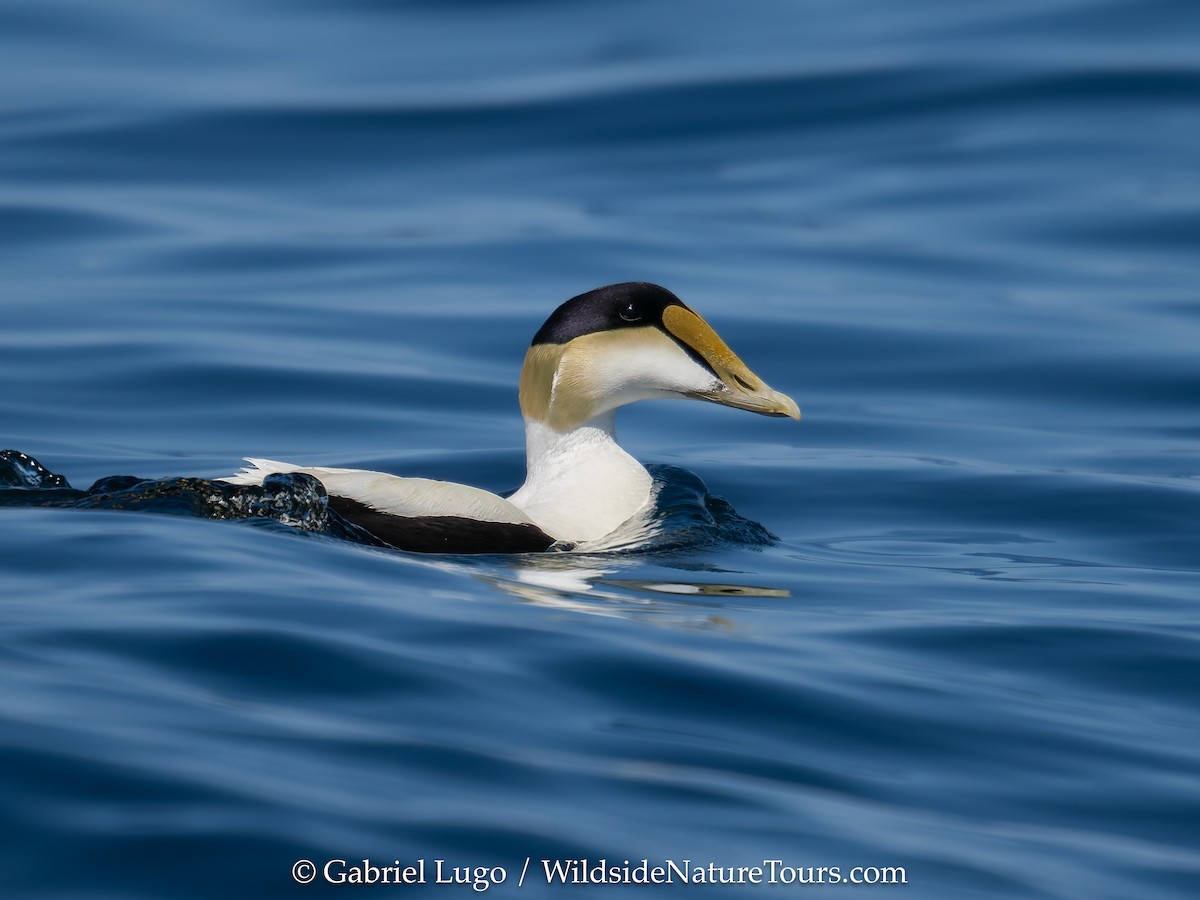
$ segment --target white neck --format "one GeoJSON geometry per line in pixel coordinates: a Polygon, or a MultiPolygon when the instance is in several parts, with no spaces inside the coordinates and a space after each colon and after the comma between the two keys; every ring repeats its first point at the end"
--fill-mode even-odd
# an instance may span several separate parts
{"type": "Polygon", "coordinates": [[[652,478],[639,462],[619,447],[616,441],[613,411],[609,411],[573,429],[560,432],[532,419],[526,419],[527,477],[523,486],[508,499],[555,539],[575,542],[596,540],[607,535],[638,512],[650,500],[652,478]]]}

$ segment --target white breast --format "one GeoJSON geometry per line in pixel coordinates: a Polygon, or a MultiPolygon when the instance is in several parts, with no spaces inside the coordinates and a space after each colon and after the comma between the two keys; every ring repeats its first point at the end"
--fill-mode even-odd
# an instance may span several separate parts
{"type": "Polygon", "coordinates": [[[639,462],[619,447],[612,432],[610,412],[598,422],[566,432],[557,432],[537,422],[527,421],[527,480],[509,501],[525,512],[543,531],[559,540],[576,542],[596,540],[612,532],[649,504],[653,479],[639,462]]]}

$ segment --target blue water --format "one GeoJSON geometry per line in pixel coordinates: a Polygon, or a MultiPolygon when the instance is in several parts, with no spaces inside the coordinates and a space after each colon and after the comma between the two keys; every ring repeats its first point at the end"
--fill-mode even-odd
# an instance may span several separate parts
{"type": "MultiPolygon", "coordinates": [[[[642,404],[618,418],[624,445],[644,461],[683,468],[779,539],[767,545],[704,539],[632,554],[433,558],[374,549],[260,520],[226,522],[105,510],[0,508],[0,877],[5,897],[86,898],[344,896],[354,888],[292,882],[294,862],[363,861],[505,867],[492,895],[619,895],[632,887],[546,887],[541,859],[684,860],[721,866],[904,867],[907,885],[849,892],[927,898],[1192,898],[1200,880],[1200,56],[1200,7],[1186,2],[1043,0],[995,5],[942,2],[512,2],[10,0],[0,13],[0,444],[30,453],[78,486],[111,475],[220,477],[250,455],[444,478],[507,491],[524,476],[515,376],[530,336],[559,301],[605,282],[662,282],[705,316],[760,376],[801,403],[801,424],[691,402],[642,404]]],[[[746,885],[649,889],[720,896],[842,896],[846,887],[746,885]]],[[[433,896],[472,895],[471,887],[426,885],[433,896]]]]}

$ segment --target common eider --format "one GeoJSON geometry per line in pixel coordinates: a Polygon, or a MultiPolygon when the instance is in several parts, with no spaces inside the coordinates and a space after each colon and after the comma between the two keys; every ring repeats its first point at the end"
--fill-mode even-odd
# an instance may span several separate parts
{"type": "Polygon", "coordinates": [[[324,483],[332,509],[386,543],[402,550],[451,553],[543,552],[557,542],[584,543],[603,538],[653,503],[653,480],[645,468],[617,444],[614,421],[617,408],[640,400],[677,397],[701,399],[769,416],[801,418],[797,403],[758,379],[699,315],[668,290],[652,283],[633,282],[602,287],[570,299],[557,308],[537,332],[527,352],[520,377],[519,404],[525,421],[527,473],[523,486],[506,498],[477,487],[363,470],[305,466],[249,457],[242,471],[223,480],[237,484],[258,484],[271,473],[307,473],[324,483]]]}

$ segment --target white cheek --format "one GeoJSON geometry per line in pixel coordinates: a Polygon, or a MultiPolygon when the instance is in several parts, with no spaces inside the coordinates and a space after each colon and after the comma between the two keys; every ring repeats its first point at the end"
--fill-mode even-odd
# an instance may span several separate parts
{"type": "Polygon", "coordinates": [[[604,404],[611,408],[628,403],[660,396],[664,393],[679,394],[718,389],[721,385],[713,374],[690,358],[682,349],[664,341],[661,346],[656,344],[626,347],[615,347],[601,359],[589,375],[600,396],[611,402],[604,404]]]}

